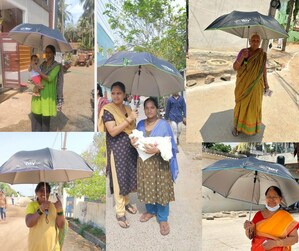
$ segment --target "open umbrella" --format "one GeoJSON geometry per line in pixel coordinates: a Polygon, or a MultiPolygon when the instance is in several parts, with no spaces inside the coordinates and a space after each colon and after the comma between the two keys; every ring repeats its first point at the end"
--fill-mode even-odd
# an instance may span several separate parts
{"type": "Polygon", "coordinates": [[[8,35],[13,39],[21,44],[31,47],[37,48],[43,50],[44,50],[47,45],[51,45],[55,46],[56,50],[60,52],[64,52],[71,51],[72,49],[71,45],[67,42],[63,35],[57,30],[52,29],[44,25],[40,24],[35,24],[25,23],[17,26],[10,31],[8,35]]]}
{"type": "Polygon", "coordinates": [[[282,165],[259,160],[253,157],[247,157],[249,158],[235,159],[227,159],[218,161],[211,165],[203,169],[202,185],[209,188],[214,191],[225,197],[238,200],[256,204],[264,204],[264,194],[267,188],[274,185],[280,188],[283,194],[283,201],[285,205],[290,205],[299,200],[299,186],[298,184],[288,170],[282,165]]]}
{"type": "Polygon", "coordinates": [[[3,182],[13,184],[34,184],[42,181],[47,182],[66,182],[82,178],[86,178],[91,176],[93,171],[87,162],[79,155],[71,151],[64,151],[47,148],[31,151],[20,151],[11,156],[0,168],[0,181],[3,182]]]}
{"type": "Polygon", "coordinates": [[[124,83],[126,87],[126,92],[132,94],[136,95],[153,96],[157,97],[179,92],[184,90],[184,79],[178,70],[173,65],[150,54],[145,52],[135,53],[137,52],[126,52],[122,51],[115,54],[105,61],[102,61],[98,68],[98,80],[103,86],[110,87],[114,82],[119,81],[124,83]]]}
{"type": "Polygon", "coordinates": [[[249,38],[250,34],[257,33],[261,36],[261,39],[266,39],[287,38],[288,36],[287,32],[283,28],[278,22],[277,20],[270,16],[263,15],[256,11],[252,12],[232,11],[231,13],[223,15],[219,17],[210,24],[205,30],[221,30],[235,35],[242,38],[249,38]]]}

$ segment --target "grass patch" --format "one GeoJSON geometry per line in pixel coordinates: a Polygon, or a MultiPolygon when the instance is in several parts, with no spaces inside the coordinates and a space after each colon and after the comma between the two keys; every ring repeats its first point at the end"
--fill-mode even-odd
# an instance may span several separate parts
{"type": "Polygon", "coordinates": [[[79,219],[75,218],[77,219],[69,219],[67,220],[74,222],[77,226],[78,224],[79,230],[79,234],[82,235],[83,235],[84,231],[88,232],[89,233],[98,238],[102,239],[105,235],[104,231],[101,229],[85,223],[81,224],[79,220],[79,219]]]}

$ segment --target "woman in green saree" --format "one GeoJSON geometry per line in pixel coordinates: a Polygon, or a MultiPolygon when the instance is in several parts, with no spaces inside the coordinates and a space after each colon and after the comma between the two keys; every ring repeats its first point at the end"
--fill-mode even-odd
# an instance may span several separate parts
{"type": "Polygon", "coordinates": [[[259,34],[253,34],[249,40],[250,44],[249,48],[242,49],[239,53],[237,58],[233,65],[234,70],[237,71],[237,77],[235,91],[234,125],[232,133],[235,136],[242,132],[248,135],[253,135],[260,132],[262,113],[262,100],[263,94],[268,88],[266,64],[267,56],[259,46],[261,41],[259,34]]]}

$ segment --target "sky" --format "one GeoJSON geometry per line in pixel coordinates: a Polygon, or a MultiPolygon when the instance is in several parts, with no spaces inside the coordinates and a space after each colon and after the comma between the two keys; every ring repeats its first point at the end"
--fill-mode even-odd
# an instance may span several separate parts
{"type": "Polygon", "coordinates": [[[76,24],[77,24],[78,20],[82,14],[83,12],[83,7],[80,3],[80,0],[65,0],[65,4],[67,4],[69,5],[67,9],[72,15],[73,17],[73,23],[76,24]]]}
{"type": "MultiPolygon", "coordinates": [[[[35,150],[44,148],[49,147],[60,151],[62,144],[65,133],[63,132],[37,133],[29,133],[7,132],[5,133],[0,133],[0,166],[14,154],[19,151],[24,150],[35,150]]],[[[73,151],[80,155],[83,152],[89,148],[93,141],[94,132],[68,132],[67,134],[66,149],[73,151]]],[[[24,195],[33,195],[34,191],[35,185],[25,185],[12,185],[12,188],[24,195]]]]}

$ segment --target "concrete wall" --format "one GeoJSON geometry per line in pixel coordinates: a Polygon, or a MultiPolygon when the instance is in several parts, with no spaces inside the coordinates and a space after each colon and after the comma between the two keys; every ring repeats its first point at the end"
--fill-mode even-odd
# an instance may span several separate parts
{"type": "Polygon", "coordinates": [[[73,218],[77,218],[79,219],[81,223],[86,223],[91,224],[104,230],[105,228],[105,223],[106,205],[101,203],[89,202],[84,202],[83,199],[75,199],[74,213],[73,218]]]}
{"type": "Polygon", "coordinates": [[[47,26],[49,25],[49,14],[45,9],[41,7],[31,0],[21,0],[23,1],[15,0],[8,0],[9,3],[22,10],[23,12],[23,23],[38,23],[43,24],[47,26]]]}
{"type": "Polygon", "coordinates": [[[189,49],[193,49],[213,51],[237,51],[246,46],[246,40],[222,31],[204,31],[206,27],[214,21],[219,16],[230,13],[234,10],[243,11],[257,11],[263,14],[267,15],[269,10],[270,0],[255,0],[247,1],[233,0],[229,1],[221,0],[190,0],[189,9],[189,49]]]}
{"type": "MultiPolygon", "coordinates": [[[[79,219],[81,223],[86,223],[91,224],[104,230],[105,230],[106,205],[107,204],[92,202],[86,202],[84,201],[84,197],[80,198],[76,198],[74,199],[73,208],[73,214],[70,216],[73,218],[77,218],[79,219]]],[[[66,211],[67,197],[69,196],[67,193],[66,189],[63,190],[63,195],[62,202],[65,213],[66,211]]],[[[53,200],[56,201],[56,199],[53,200]]]]}

